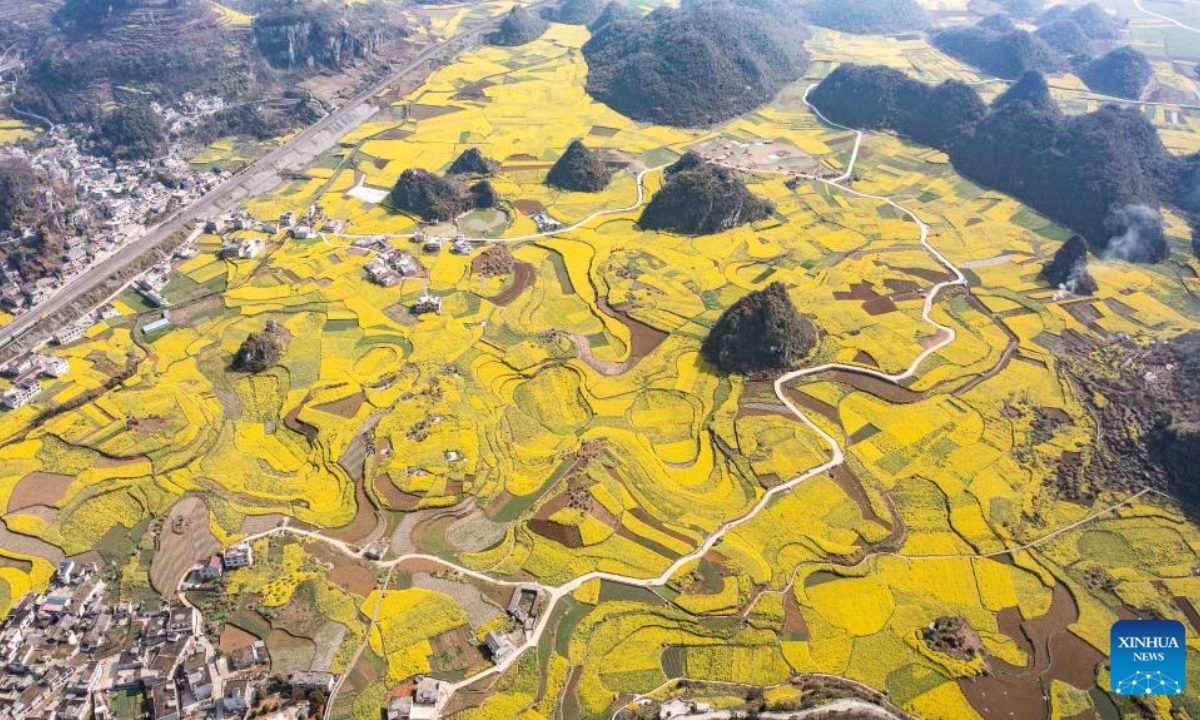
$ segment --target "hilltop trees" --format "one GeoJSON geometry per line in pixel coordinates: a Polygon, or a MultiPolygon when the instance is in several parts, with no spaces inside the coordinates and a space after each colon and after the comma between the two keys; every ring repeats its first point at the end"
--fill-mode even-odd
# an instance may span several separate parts
{"type": "Polygon", "coordinates": [[[722,122],[771,100],[784,85],[800,76],[808,64],[801,44],[806,30],[796,14],[781,6],[765,10],[761,3],[714,0],[685,4],[680,9],[660,8],[646,16],[622,19],[601,26],[582,48],[589,67],[586,90],[599,101],[626,116],[642,122],[687,127],[707,126],[722,122]]]}
{"type": "Polygon", "coordinates": [[[704,161],[697,155],[689,152],[667,169],[665,182],[646,206],[638,222],[641,228],[663,230],[692,235],[713,234],[768,217],[775,210],[770,203],[751,193],[732,170],[704,161]]]}
{"type": "Polygon", "coordinates": [[[961,82],[947,81],[937,86],[930,86],[910,78],[901,71],[881,66],[862,66],[846,64],[838,67],[812,91],[809,99],[828,118],[834,122],[854,127],[891,130],[933,147],[948,149],[959,137],[965,128],[981,119],[987,113],[987,108],[972,89],[961,82]]]}
{"type": "Polygon", "coordinates": [[[167,144],[165,131],[157,115],[147,107],[129,105],[123,105],[104,116],[99,124],[98,132],[93,136],[97,153],[117,159],[141,160],[157,157],[166,154],[167,144]]]}
{"type": "Polygon", "coordinates": [[[775,282],[760,290],[749,293],[724,311],[702,344],[701,351],[704,357],[724,372],[751,374],[788,368],[808,354],[816,344],[817,332],[811,321],[799,314],[781,283],[775,282]]]}
{"type": "Polygon", "coordinates": [[[494,45],[505,46],[518,46],[537,40],[549,26],[546,20],[521,6],[515,6],[502,20],[497,30],[488,36],[488,42],[494,45]]]}
{"type": "Polygon", "coordinates": [[[582,25],[589,25],[606,9],[602,0],[564,0],[555,7],[544,12],[544,16],[551,21],[567,24],[582,25]]]}
{"type": "MultiPolygon", "coordinates": [[[[945,102],[935,102],[933,88],[906,90],[907,108],[894,101],[915,80],[898,78],[891,70],[842,66],[809,95],[815,106],[835,122],[855,127],[890,129],[947,150],[953,163],[962,174],[986,186],[1006,192],[1083,236],[1095,253],[1137,262],[1158,262],[1167,254],[1160,221],[1153,221],[1154,209],[1166,200],[1192,212],[1200,208],[1200,158],[1177,159],[1164,148],[1154,127],[1139,111],[1110,105],[1088,114],[1068,116],[1058,112],[1038,76],[1029,73],[998,100],[991,112],[958,126],[946,137],[945,102]]],[[[961,106],[979,115],[978,106],[968,101],[961,106]]],[[[951,120],[969,116],[960,111],[950,114],[951,120]]]]}
{"type": "Polygon", "coordinates": [[[922,29],[929,25],[929,16],[915,0],[855,0],[851,3],[844,0],[813,0],[802,7],[806,17],[815,25],[853,34],[889,34],[922,29]]]}
{"type": "Polygon", "coordinates": [[[290,335],[285,328],[274,321],[268,321],[263,330],[249,334],[234,355],[232,366],[234,370],[253,373],[263,372],[277,365],[281,359],[290,339],[290,335]]]}
{"type": "Polygon", "coordinates": [[[1079,77],[1093,90],[1105,94],[1128,99],[1139,99],[1153,76],[1153,70],[1147,58],[1140,52],[1128,46],[1123,46],[1115,49],[1089,63],[1079,71],[1079,77]]]}
{"type": "Polygon", "coordinates": [[[487,157],[477,148],[469,148],[459,155],[451,165],[447,173],[453,175],[491,175],[495,173],[499,163],[487,157]]]}
{"type": "Polygon", "coordinates": [[[944,29],[933,34],[933,42],[938,48],[949,54],[998,77],[1005,78],[1015,78],[1030,70],[1050,72],[1059,68],[1061,63],[1055,51],[1040,38],[1024,30],[1014,29],[1002,31],[981,24],[974,27],[944,29]]]}
{"type": "Polygon", "coordinates": [[[497,202],[496,194],[489,181],[483,180],[466,187],[456,179],[442,177],[422,169],[408,169],[403,172],[395,184],[389,196],[395,208],[416,214],[424,221],[435,222],[450,220],[472,209],[494,207],[497,202]]]}
{"type": "Polygon", "coordinates": [[[562,190],[584,192],[598,192],[608,184],[611,172],[595,152],[589,149],[579,140],[574,140],[552,167],[546,178],[546,184],[562,190]]]}
{"type": "Polygon", "coordinates": [[[1025,102],[1035,109],[1057,113],[1058,109],[1050,91],[1049,86],[1044,75],[1036,71],[1028,71],[1020,79],[992,101],[991,110],[997,110],[1015,102],[1025,102]]]}
{"type": "Polygon", "coordinates": [[[639,15],[621,0],[610,0],[605,6],[599,15],[588,24],[588,28],[593,34],[606,25],[616,22],[630,22],[638,19],[639,15]]]}

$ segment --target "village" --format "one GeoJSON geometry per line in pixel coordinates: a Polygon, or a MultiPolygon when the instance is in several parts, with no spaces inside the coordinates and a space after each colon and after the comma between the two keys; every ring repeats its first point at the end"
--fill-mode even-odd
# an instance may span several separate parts
{"type": "MultiPolygon", "coordinates": [[[[73,720],[143,718],[150,720],[220,720],[262,716],[271,720],[298,720],[320,710],[336,691],[340,676],[330,672],[298,669],[285,678],[273,672],[267,645],[261,640],[224,652],[204,632],[205,618],[186,598],[187,590],[220,590],[224,574],[251,567],[256,560],[252,543],[241,542],[197,561],[184,577],[177,598],[140,602],[118,599],[115,584],[106,580],[104,569],[93,562],[62,560],[45,592],[29,592],[19,599],[0,628],[0,659],[5,671],[0,683],[0,719],[73,720]]],[[[532,637],[547,599],[545,589],[535,584],[517,584],[505,609],[511,626],[487,633],[480,650],[498,665],[532,637]]],[[[431,676],[417,676],[391,690],[380,715],[387,720],[435,720],[447,694],[445,682],[431,676]]]]}
{"type": "MultiPolygon", "coordinates": [[[[15,316],[33,309],[86,270],[140,237],[158,220],[176,208],[184,206],[201,197],[228,177],[229,173],[199,173],[192,170],[174,148],[163,159],[113,162],[86,154],[78,141],[68,130],[57,127],[46,132],[47,147],[32,151],[12,146],[6,151],[41,170],[53,186],[66,189],[63,194],[49,199],[56,207],[74,198],[67,220],[69,235],[63,242],[61,255],[45,259],[49,267],[41,277],[28,277],[10,260],[0,268],[0,308],[15,316]]],[[[0,244],[11,246],[34,239],[37,230],[26,225],[0,233],[0,244]]]]}

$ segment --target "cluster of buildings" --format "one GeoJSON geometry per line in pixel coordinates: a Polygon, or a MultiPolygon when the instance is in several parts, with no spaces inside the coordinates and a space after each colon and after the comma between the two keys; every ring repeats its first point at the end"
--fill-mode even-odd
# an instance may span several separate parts
{"type": "MultiPolygon", "coordinates": [[[[138,716],[156,720],[181,720],[185,718],[228,719],[245,717],[255,706],[261,689],[266,685],[270,659],[265,643],[259,641],[219,655],[198,630],[198,612],[189,606],[164,602],[160,604],[113,603],[95,564],[62,561],[46,593],[28,593],[17,602],[0,628],[0,661],[5,669],[0,680],[0,720],[85,720],[114,717],[118,706],[127,707],[131,696],[143,702],[138,716]]],[[[239,546],[227,557],[232,564],[253,562],[248,546],[239,546]]]]}
{"type": "Polygon", "coordinates": [[[410,253],[390,249],[377,253],[373,259],[366,264],[365,268],[371,281],[384,287],[392,287],[399,283],[402,278],[416,276],[424,269],[410,253]]]}
{"type": "Polygon", "coordinates": [[[45,594],[28,593],[18,601],[0,629],[0,660],[5,664],[0,686],[0,719],[74,720],[111,717],[114,704],[131,695],[145,698],[145,715],[153,720],[179,720],[186,717],[241,718],[255,703],[255,689],[263,683],[269,658],[261,641],[218,658],[207,642],[197,635],[196,610],[181,605],[113,603],[95,565],[63,560],[45,594]]]}
{"type": "Polygon", "coordinates": [[[561,231],[565,226],[562,223],[543,211],[532,214],[532,219],[537,227],[538,231],[544,233],[561,231]]]}
{"type": "Polygon", "coordinates": [[[448,243],[451,253],[463,255],[470,255],[475,249],[474,244],[462,233],[458,233],[452,238],[438,236],[422,231],[418,231],[413,234],[412,239],[414,243],[420,244],[426,253],[436,254],[442,252],[448,243]]]}
{"type": "Polygon", "coordinates": [[[64,358],[35,352],[31,352],[12,359],[0,367],[0,376],[11,381],[11,386],[0,394],[0,408],[11,410],[25,406],[43,390],[39,377],[60,378],[69,372],[69,361],[64,358]]]}
{"type": "MultiPolygon", "coordinates": [[[[42,277],[23,277],[18,268],[9,263],[0,268],[0,307],[12,314],[22,313],[42,302],[62,286],[97,262],[140,236],[160,217],[201,197],[230,174],[196,173],[173,150],[163,159],[114,162],[88,155],[66,130],[56,128],[46,134],[48,146],[31,152],[19,147],[6,147],[6,154],[22,158],[43,171],[48,179],[60,192],[47,190],[46,205],[51,212],[66,212],[68,228],[76,234],[64,240],[59,256],[45,258],[51,270],[42,277]]],[[[12,245],[33,238],[37,231],[33,226],[26,226],[0,232],[0,244],[12,245]]]]}
{"type": "Polygon", "coordinates": [[[418,676],[415,682],[399,688],[393,693],[384,709],[385,720],[435,720],[440,717],[437,707],[442,697],[444,688],[441,682],[432,677],[418,676]]]}
{"type": "Polygon", "coordinates": [[[231,570],[252,565],[254,561],[253,550],[251,545],[247,543],[239,543],[228,548],[221,553],[215,554],[201,561],[190,571],[186,579],[189,584],[201,584],[213,581],[221,577],[226,570],[231,570]]]}

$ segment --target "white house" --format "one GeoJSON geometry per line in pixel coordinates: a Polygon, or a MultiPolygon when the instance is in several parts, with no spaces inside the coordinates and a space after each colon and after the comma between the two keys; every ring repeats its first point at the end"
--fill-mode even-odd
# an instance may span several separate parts
{"type": "Polygon", "coordinates": [[[225,550],[223,555],[225,568],[231,569],[249,566],[253,564],[253,551],[251,546],[247,543],[240,543],[225,550]]]}

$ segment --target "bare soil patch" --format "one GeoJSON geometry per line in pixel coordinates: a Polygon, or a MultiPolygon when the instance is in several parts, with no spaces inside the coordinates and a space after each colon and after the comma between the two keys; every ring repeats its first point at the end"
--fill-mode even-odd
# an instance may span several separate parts
{"type": "Polygon", "coordinates": [[[435,118],[459,112],[463,108],[447,105],[431,105],[416,103],[409,107],[409,116],[413,119],[417,121],[435,118]]]}
{"type": "Polygon", "coordinates": [[[171,322],[177,326],[193,327],[223,309],[223,297],[215,294],[194,302],[171,308],[171,322]]]}
{"type": "Polygon", "coordinates": [[[535,518],[529,521],[527,526],[530,531],[570,548],[579,548],[583,546],[581,535],[578,527],[571,525],[564,525],[550,520],[535,518]]]}
{"type": "Polygon", "coordinates": [[[314,406],[314,409],[341,417],[346,418],[353,418],[359,411],[364,401],[364,396],[361,391],[337,400],[314,406]]]}
{"type": "Polygon", "coordinates": [[[375,577],[368,569],[357,565],[339,565],[329,572],[328,577],[330,582],[339,586],[351,593],[365,597],[375,588],[375,577]]]}
{"type": "Polygon", "coordinates": [[[521,262],[515,266],[512,281],[506,288],[495,296],[487,299],[492,303],[498,306],[506,306],[519,297],[528,287],[532,286],[537,276],[534,268],[530,263],[521,262]]]}
{"type": "Polygon", "coordinates": [[[326,530],[328,534],[336,539],[348,542],[358,542],[369,537],[376,528],[378,523],[377,513],[363,489],[361,483],[355,483],[356,514],[350,522],[343,526],[326,530]]]}
{"type": "Polygon", "coordinates": [[[227,654],[244,647],[248,647],[260,639],[256,636],[248,631],[231,623],[226,623],[219,640],[219,646],[222,652],[227,654]]]}
{"type": "Polygon", "coordinates": [[[515,209],[524,214],[531,216],[541,212],[545,212],[546,208],[540,201],[525,199],[511,201],[511,204],[515,209]]]}
{"type": "Polygon", "coordinates": [[[1059,680],[1085,690],[1094,684],[1098,665],[1104,662],[1104,655],[1067,629],[1079,618],[1078,607],[1066,586],[1060,584],[1054,588],[1051,609],[1041,617],[1023,621],[1018,608],[1006,608],[997,614],[999,630],[1012,638],[1025,653],[1029,660],[1025,667],[1017,667],[996,658],[988,658],[994,673],[990,676],[958,680],[958,685],[973,707],[986,718],[1047,718],[1050,712],[1045,700],[1051,680],[1059,680]]]}
{"type": "Polygon", "coordinates": [[[188,571],[200,559],[210,556],[220,550],[220,544],[210,531],[208,507],[200,497],[188,496],[177,502],[165,518],[157,538],[157,546],[151,564],[149,575],[152,586],[164,595],[173,594],[188,571]]]}
{"type": "Polygon", "coordinates": [[[271,659],[271,674],[279,674],[287,677],[298,671],[306,671],[310,668],[316,653],[316,644],[310,639],[297,637],[279,629],[273,629],[267,638],[266,642],[271,659]]]}
{"type": "Polygon", "coordinates": [[[72,476],[45,472],[35,472],[22,478],[17,484],[13,490],[8,501],[7,512],[12,512],[35,506],[54,506],[62,499],[74,478],[72,476]]]}

